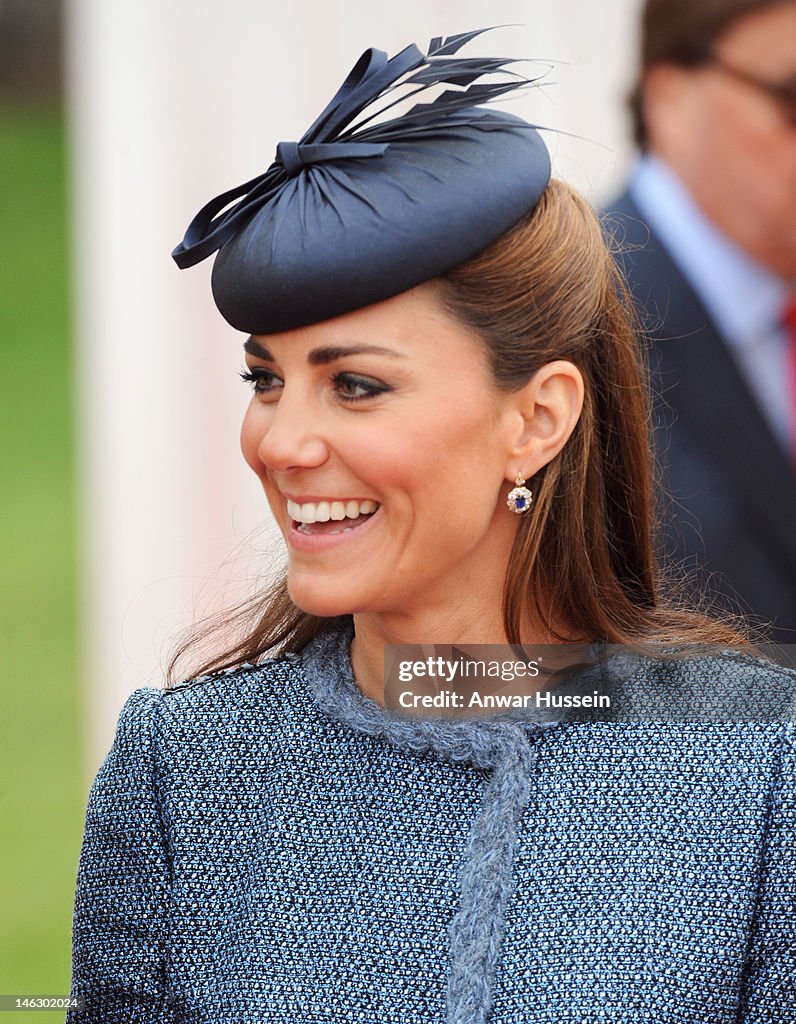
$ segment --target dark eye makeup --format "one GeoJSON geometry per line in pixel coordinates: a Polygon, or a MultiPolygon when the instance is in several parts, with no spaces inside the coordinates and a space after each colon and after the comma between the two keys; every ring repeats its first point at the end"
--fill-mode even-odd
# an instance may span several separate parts
{"type": "MultiPolygon", "coordinates": [[[[391,387],[383,382],[374,378],[348,372],[338,372],[331,379],[335,392],[340,400],[350,404],[366,400],[391,391],[391,387]]],[[[256,367],[239,373],[240,378],[249,384],[256,395],[271,395],[281,390],[285,384],[274,372],[262,367],[256,367]]]]}
{"type": "Polygon", "coordinates": [[[361,401],[391,391],[391,387],[376,379],[369,377],[347,372],[342,372],[334,375],[332,379],[337,393],[340,398],[348,402],[361,401]]]}
{"type": "Polygon", "coordinates": [[[274,373],[264,368],[257,367],[249,371],[240,372],[239,376],[244,381],[250,384],[251,388],[254,393],[259,395],[271,393],[283,387],[283,381],[274,373]]]}

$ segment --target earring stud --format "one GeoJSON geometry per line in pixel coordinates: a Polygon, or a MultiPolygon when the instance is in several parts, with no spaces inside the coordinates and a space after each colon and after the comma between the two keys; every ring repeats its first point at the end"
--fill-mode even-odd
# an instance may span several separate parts
{"type": "Polygon", "coordinates": [[[524,514],[530,509],[533,498],[532,492],[528,488],[524,486],[525,480],[521,473],[518,473],[515,480],[516,485],[509,493],[507,497],[507,505],[510,510],[517,514],[524,514]]]}

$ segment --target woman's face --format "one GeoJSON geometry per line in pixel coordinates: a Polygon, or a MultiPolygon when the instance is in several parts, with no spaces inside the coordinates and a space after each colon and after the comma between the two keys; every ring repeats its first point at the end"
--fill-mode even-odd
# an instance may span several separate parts
{"type": "Polygon", "coordinates": [[[288,546],[288,586],[293,601],[305,611],[323,616],[364,612],[408,614],[445,610],[484,588],[493,598],[488,581],[502,581],[518,521],[505,506],[506,476],[512,472],[511,449],[522,428],[521,417],[492,382],[485,352],[470,332],[441,307],[433,283],[336,319],[286,333],[251,338],[245,343],[248,374],[254,393],[242,426],[242,451],[259,479],[288,546]]]}

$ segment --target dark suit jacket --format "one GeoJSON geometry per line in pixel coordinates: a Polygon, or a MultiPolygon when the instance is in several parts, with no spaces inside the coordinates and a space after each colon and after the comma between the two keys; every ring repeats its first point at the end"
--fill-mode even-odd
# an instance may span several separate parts
{"type": "Polygon", "coordinates": [[[618,256],[648,330],[647,347],[651,365],[654,397],[653,432],[667,496],[662,502],[663,546],[666,555],[707,571],[706,586],[722,605],[773,623],[771,634],[775,642],[796,644],[796,473],[772,433],[734,360],[732,353],[689,284],[659,239],[652,233],[627,192],[608,208],[606,229],[617,238],[622,251],[618,256]]]}

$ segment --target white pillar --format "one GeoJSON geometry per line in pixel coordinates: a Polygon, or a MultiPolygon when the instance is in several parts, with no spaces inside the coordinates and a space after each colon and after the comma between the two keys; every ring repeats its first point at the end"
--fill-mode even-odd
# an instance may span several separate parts
{"type": "Polygon", "coordinates": [[[470,0],[455,5],[409,0],[389,7],[355,0],[278,4],[249,0],[67,0],[68,70],[72,140],[77,374],[81,463],[84,666],[88,774],[93,772],[110,744],[118,711],[131,688],[161,684],[165,645],[191,620],[197,593],[204,587],[206,611],[236,596],[234,580],[250,581],[269,558],[262,548],[219,571],[225,556],[267,517],[265,502],[238,452],[238,426],[248,395],[235,374],[242,367],[241,338],[224,324],[211,303],[208,264],[179,273],[168,255],[196,210],[214,195],[266,169],[278,140],[297,138],[319,112],[363,49],[372,45],[393,52],[412,41],[424,47],[432,35],[467,30],[488,23],[520,26],[501,29],[471,48],[558,60],[544,93],[517,101],[511,108],[551,127],[581,135],[586,141],[548,134],[557,173],[600,198],[615,184],[627,158],[619,93],[633,66],[633,27],[638,0],[611,0],[598,5],[585,0],[493,0],[488,9],[470,0]]]}

